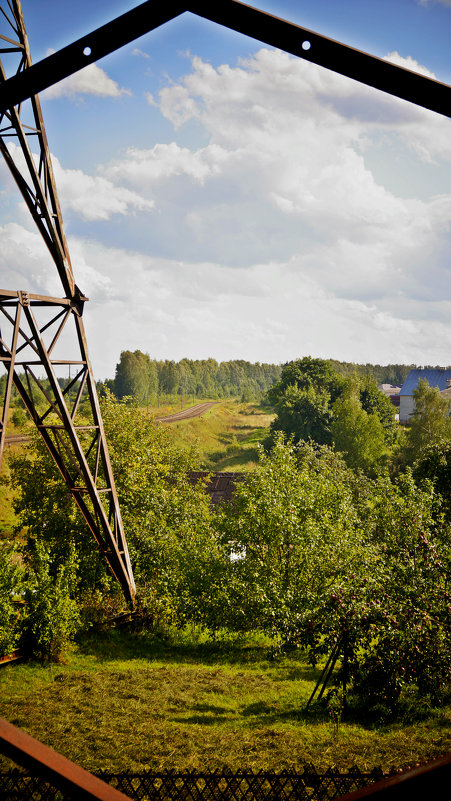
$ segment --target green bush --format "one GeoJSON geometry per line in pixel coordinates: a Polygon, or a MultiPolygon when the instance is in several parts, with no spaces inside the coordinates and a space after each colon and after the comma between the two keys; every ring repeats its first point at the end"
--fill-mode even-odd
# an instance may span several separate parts
{"type": "Polygon", "coordinates": [[[60,566],[54,575],[52,573],[50,555],[41,543],[35,543],[33,556],[25,593],[26,607],[22,640],[26,652],[41,661],[60,661],[79,628],[80,619],[76,601],[71,598],[71,590],[73,590],[75,567],[75,558],[73,554],[66,566],[60,566]]]}
{"type": "Polygon", "coordinates": [[[22,570],[18,562],[14,557],[14,550],[9,546],[0,544],[0,657],[12,652],[17,645],[20,633],[19,626],[20,615],[13,599],[22,592],[22,570]]]}

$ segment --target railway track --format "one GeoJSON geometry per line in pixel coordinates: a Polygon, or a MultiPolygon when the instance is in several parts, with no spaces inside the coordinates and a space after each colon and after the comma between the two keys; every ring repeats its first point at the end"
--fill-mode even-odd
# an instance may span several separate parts
{"type": "Polygon", "coordinates": [[[156,422],[165,423],[171,423],[193,418],[200,416],[207,412],[211,408],[219,402],[205,402],[203,403],[197,404],[185,410],[161,417],[155,419],[156,422]]]}
{"type": "MultiPolygon", "coordinates": [[[[203,415],[212,407],[219,402],[205,402],[203,403],[197,404],[187,409],[168,415],[156,418],[155,417],[155,422],[164,423],[171,423],[193,418],[203,415]]],[[[29,442],[32,438],[26,434],[15,434],[13,435],[7,435],[5,439],[5,445],[11,445],[29,442]]]]}
{"type": "Polygon", "coordinates": [[[10,445],[20,443],[29,442],[31,438],[29,435],[21,434],[17,434],[19,435],[10,435],[5,437],[5,441],[6,445],[10,445]]]}

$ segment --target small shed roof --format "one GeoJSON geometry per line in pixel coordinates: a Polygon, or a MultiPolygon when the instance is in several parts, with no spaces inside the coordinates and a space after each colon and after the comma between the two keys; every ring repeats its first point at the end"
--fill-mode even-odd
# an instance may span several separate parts
{"type": "Polygon", "coordinates": [[[437,387],[441,391],[448,388],[447,379],[451,380],[451,368],[437,368],[431,369],[425,368],[423,369],[417,368],[411,370],[402,387],[400,393],[401,396],[412,395],[414,390],[416,390],[420,379],[427,380],[431,387],[437,387]]]}

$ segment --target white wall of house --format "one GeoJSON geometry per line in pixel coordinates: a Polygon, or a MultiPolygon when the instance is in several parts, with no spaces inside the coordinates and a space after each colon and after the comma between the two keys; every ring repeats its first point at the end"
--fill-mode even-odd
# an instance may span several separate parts
{"type": "Polygon", "coordinates": [[[409,421],[411,415],[413,414],[415,405],[413,396],[409,395],[400,395],[399,420],[400,424],[407,424],[409,421]]]}

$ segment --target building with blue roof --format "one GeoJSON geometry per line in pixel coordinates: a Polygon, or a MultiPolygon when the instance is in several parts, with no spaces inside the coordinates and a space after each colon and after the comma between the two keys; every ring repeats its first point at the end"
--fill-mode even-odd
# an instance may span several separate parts
{"type": "Polygon", "coordinates": [[[425,368],[420,367],[411,370],[404,383],[400,391],[400,401],[399,422],[406,425],[414,411],[414,402],[413,393],[417,388],[420,379],[427,380],[431,387],[437,387],[441,392],[451,387],[451,368],[425,368]]]}

